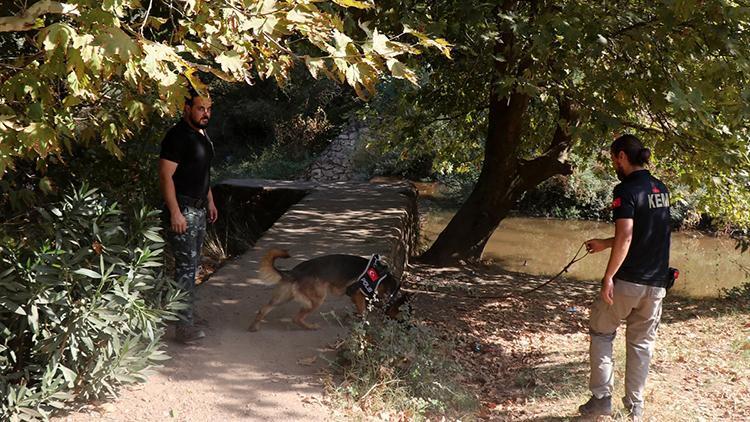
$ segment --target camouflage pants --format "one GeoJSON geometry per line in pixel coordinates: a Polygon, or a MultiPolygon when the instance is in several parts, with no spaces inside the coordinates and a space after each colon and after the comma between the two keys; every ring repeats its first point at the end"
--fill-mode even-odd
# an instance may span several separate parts
{"type": "Polygon", "coordinates": [[[175,259],[175,280],[177,287],[187,294],[186,304],[187,308],[181,312],[179,325],[193,325],[193,314],[195,282],[196,273],[201,261],[201,251],[206,229],[206,210],[189,207],[182,207],[182,211],[187,223],[187,230],[180,235],[167,228],[167,238],[175,259]]]}

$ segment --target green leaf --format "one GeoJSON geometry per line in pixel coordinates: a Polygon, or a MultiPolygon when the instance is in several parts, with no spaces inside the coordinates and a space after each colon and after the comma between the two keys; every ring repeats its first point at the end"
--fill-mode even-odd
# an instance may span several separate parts
{"type": "Polygon", "coordinates": [[[143,236],[150,240],[154,242],[160,243],[164,243],[164,239],[156,233],[153,232],[149,230],[143,232],[143,236]]]}
{"type": "Polygon", "coordinates": [[[46,194],[49,194],[54,192],[54,188],[53,183],[51,178],[47,177],[43,177],[39,182],[39,186],[40,190],[46,194]]]}
{"type": "Polygon", "coordinates": [[[245,62],[242,56],[239,52],[231,50],[233,51],[226,51],[220,54],[215,60],[220,65],[222,70],[226,72],[234,75],[238,75],[242,74],[245,62]]]}
{"type": "Polygon", "coordinates": [[[38,334],[39,332],[39,318],[38,309],[36,305],[32,304],[33,305],[30,305],[31,312],[28,316],[28,320],[34,334],[38,334]]]}
{"type": "Polygon", "coordinates": [[[58,367],[63,375],[64,379],[67,381],[69,386],[71,387],[74,385],[76,378],[77,380],[77,375],[76,373],[65,366],[61,364],[58,364],[58,367]]]}
{"type": "Polygon", "coordinates": [[[14,313],[20,315],[27,315],[25,311],[22,307],[17,304],[6,298],[0,298],[0,306],[1,306],[14,313]]]}
{"type": "Polygon", "coordinates": [[[65,51],[72,41],[77,35],[74,29],[67,24],[59,22],[51,25],[44,31],[40,35],[44,36],[42,43],[45,50],[49,52],[54,50],[61,49],[65,51]]]}
{"type": "Polygon", "coordinates": [[[19,407],[19,411],[23,414],[29,416],[33,418],[44,419],[44,415],[42,414],[38,411],[34,409],[26,407],[19,407]]]}
{"type": "Polygon", "coordinates": [[[161,352],[157,352],[148,357],[150,358],[149,359],[153,361],[164,361],[169,360],[172,358],[170,356],[165,353],[161,352]]]}
{"type": "Polygon", "coordinates": [[[43,107],[42,109],[42,104],[39,102],[35,102],[29,106],[29,109],[28,114],[29,118],[35,121],[39,121],[43,118],[44,114],[43,107]]]}
{"type": "Polygon", "coordinates": [[[107,56],[111,58],[116,58],[125,63],[132,59],[137,58],[141,56],[141,50],[134,40],[118,27],[107,27],[101,34],[96,37],[96,41],[102,48],[107,56]]]}
{"type": "Polygon", "coordinates": [[[86,268],[81,268],[74,271],[75,274],[83,275],[84,276],[95,279],[99,279],[102,277],[101,274],[86,268]]]}

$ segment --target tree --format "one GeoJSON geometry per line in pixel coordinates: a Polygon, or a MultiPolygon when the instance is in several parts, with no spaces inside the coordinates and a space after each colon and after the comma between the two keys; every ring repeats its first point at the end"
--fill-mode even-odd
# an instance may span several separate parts
{"type": "Polygon", "coordinates": [[[103,142],[114,155],[122,155],[118,144],[126,139],[152,115],[169,115],[180,109],[189,83],[199,91],[205,88],[198,76],[202,72],[225,80],[251,83],[256,78],[274,78],[280,85],[285,83],[295,63],[304,63],[314,77],[325,76],[351,85],[361,97],[372,96],[377,78],[384,73],[416,83],[416,74],[400,60],[401,56],[418,53],[429,45],[448,51],[445,43],[416,32],[401,31],[400,37],[411,37],[411,42],[399,41],[348,17],[352,10],[372,8],[372,2],[357,0],[215,0],[71,0],[67,3],[42,0],[27,7],[3,5],[0,11],[0,44],[4,51],[0,57],[0,169],[4,173],[15,157],[36,158],[40,167],[45,165],[45,158],[79,143],[103,142]]]}
{"type": "Polygon", "coordinates": [[[490,236],[522,194],[550,177],[572,173],[571,152],[589,157],[606,149],[616,133],[635,132],[654,148],[661,176],[691,187],[706,187],[709,194],[705,206],[714,215],[724,215],[738,222],[750,222],[749,172],[750,168],[750,84],[750,8],[746,2],[679,0],[590,2],[586,1],[510,0],[491,2],[446,0],[436,1],[380,2],[375,24],[384,28],[397,20],[442,36],[454,45],[451,60],[434,56],[422,70],[426,75],[423,89],[401,95],[383,127],[395,129],[389,139],[408,153],[429,149],[453,166],[477,156],[481,162],[481,172],[470,196],[422,258],[428,262],[443,264],[467,258],[478,258],[490,236]]]}

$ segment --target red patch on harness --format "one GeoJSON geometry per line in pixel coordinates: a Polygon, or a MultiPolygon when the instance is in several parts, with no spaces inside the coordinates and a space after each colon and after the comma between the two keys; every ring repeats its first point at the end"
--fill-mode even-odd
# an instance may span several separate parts
{"type": "Polygon", "coordinates": [[[616,197],[612,203],[612,208],[617,208],[621,206],[621,198],[618,197],[617,199],[616,197]]]}
{"type": "Polygon", "coordinates": [[[367,274],[371,281],[376,281],[379,277],[378,273],[373,268],[369,268],[367,271],[367,274]]]}
{"type": "Polygon", "coordinates": [[[658,187],[654,186],[653,188],[652,186],[652,193],[660,193],[660,191],[658,187]]]}

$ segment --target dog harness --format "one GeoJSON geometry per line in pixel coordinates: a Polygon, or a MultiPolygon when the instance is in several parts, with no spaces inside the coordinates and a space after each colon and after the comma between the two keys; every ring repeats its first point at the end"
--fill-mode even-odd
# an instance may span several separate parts
{"type": "Polygon", "coordinates": [[[362,274],[358,277],[356,282],[352,284],[347,288],[346,292],[348,296],[353,296],[358,289],[368,298],[371,299],[376,295],[377,289],[382,281],[387,277],[389,273],[386,265],[381,262],[379,255],[373,254],[362,274]]]}
{"type": "MultiPolygon", "coordinates": [[[[354,283],[347,287],[346,294],[351,297],[359,290],[364,294],[367,300],[375,302],[379,301],[377,294],[377,290],[382,281],[390,275],[387,265],[381,261],[379,255],[375,254],[371,256],[366,267],[363,272],[354,283]]],[[[401,288],[401,284],[397,282],[396,288],[392,291],[387,299],[382,302],[385,310],[389,309],[399,298],[401,288]]]]}

